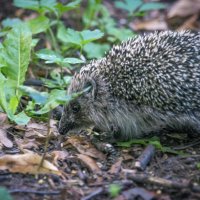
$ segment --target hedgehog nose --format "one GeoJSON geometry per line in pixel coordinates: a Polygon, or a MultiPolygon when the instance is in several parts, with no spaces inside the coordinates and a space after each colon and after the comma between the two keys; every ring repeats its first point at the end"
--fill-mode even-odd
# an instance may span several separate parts
{"type": "Polygon", "coordinates": [[[65,135],[66,132],[64,128],[63,130],[63,128],[59,126],[58,128],[58,132],[62,135],[65,135]]]}
{"type": "Polygon", "coordinates": [[[64,123],[60,120],[58,128],[58,132],[62,135],[64,135],[68,133],[68,131],[72,130],[74,127],[74,123],[64,123]]]}

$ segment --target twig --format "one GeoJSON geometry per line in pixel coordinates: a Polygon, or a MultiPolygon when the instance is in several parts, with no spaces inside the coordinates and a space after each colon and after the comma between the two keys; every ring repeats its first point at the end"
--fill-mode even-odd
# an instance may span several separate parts
{"type": "Polygon", "coordinates": [[[136,182],[145,184],[148,183],[157,185],[165,187],[178,189],[189,188],[194,191],[196,192],[200,192],[200,186],[190,182],[189,180],[182,180],[174,181],[158,177],[148,176],[149,175],[140,174],[128,173],[126,177],[136,182]]]}
{"type": "Polygon", "coordinates": [[[189,144],[182,146],[172,148],[175,150],[183,150],[188,148],[191,147],[195,146],[200,144],[200,140],[197,140],[189,144]]]}
{"type": "Polygon", "coordinates": [[[143,170],[145,170],[146,167],[155,153],[155,147],[153,145],[149,144],[145,149],[141,155],[139,157],[135,163],[135,167],[138,169],[143,170]]]}
{"type": "Polygon", "coordinates": [[[88,195],[80,199],[83,200],[89,200],[100,194],[104,191],[102,186],[101,188],[97,188],[95,191],[88,195]]]}
{"type": "Polygon", "coordinates": [[[40,163],[38,167],[38,172],[39,170],[43,165],[43,164],[46,154],[49,142],[51,129],[50,126],[51,112],[51,110],[48,114],[48,123],[47,127],[48,125],[47,129],[48,127],[47,132],[47,136],[45,141],[44,152],[42,156],[41,162],[40,163]]]}
{"type": "Polygon", "coordinates": [[[60,191],[40,191],[32,190],[18,189],[11,189],[13,190],[9,190],[10,195],[11,194],[16,193],[32,193],[40,195],[59,195],[60,193],[60,191]]]}

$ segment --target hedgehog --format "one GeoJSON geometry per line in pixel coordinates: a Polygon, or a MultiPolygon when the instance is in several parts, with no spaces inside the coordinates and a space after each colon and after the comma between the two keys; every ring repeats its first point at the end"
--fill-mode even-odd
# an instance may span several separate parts
{"type": "Polygon", "coordinates": [[[75,74],[68,89],[68,94],[76,93],[89,88],[78,97],[65,106],[59,124],[59,133],[66,134],[71,131],[85,129],[90,127],[94,127],[101,132],[109,135],[113,135],[121,140],[127,140],[133,138],[140,138],[154,134],[161,133],[165,130],[192,133],[196,134],[200,133],[200,32],[181,31],[179,32],[167,31],[155,32],[149,34],[139,35],[127,40],[119,45],[114,46],[103,58],[89,62],[80,69],[80,72],[75,74]]]}

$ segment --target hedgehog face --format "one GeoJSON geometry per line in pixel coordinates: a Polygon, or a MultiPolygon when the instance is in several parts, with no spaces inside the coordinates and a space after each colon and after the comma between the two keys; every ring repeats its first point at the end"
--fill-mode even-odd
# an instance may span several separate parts
{"type": "Polygon", "coordinates": [[[89,109],[91,109],[87,106],[88,104],[86,103],[87,99],[87,98],[83,96],[84,97],[79,97],[78,99],[71,101],[68,105],[64,107],[63,113],[61,119],[59,123],[59,133],[62,134],[68,134],[66,133],[72,130],[79,130],[82,128],[87,128],[93,125],[93,122],[90,120],[89,115],[89,109]]]}
{"type": "MultiPolygon", "coordinates": [[[[83,94],[74,100],[72,100],[69,104],[64,107],[62,116],[59,123],[59,131],[61,134],[65,134],[69,131],[74,130],[79,130],[82,128],[87,128],[93,125],[94,125],[94,123],[91,116],[90,116],[92,108],[94,107],[93,103],[94,87],[90,84],[87,82],[81,91],[85,90],[84,89],[89,87],[83,94]]],[[[79,90],[73,90],[68,93],[79,92],[79,90]]]]}

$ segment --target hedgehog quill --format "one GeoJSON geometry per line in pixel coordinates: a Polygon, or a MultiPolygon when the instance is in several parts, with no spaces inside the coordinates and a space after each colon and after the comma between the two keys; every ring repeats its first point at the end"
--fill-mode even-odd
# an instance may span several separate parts
{"type": "Polygon", "coordinates": [[[82,91],[87,87],[91,86],[90,90],[86,92],[75,100],[71,101],[64,109],[59,125],[59,133],[64,134],[71,130],[87,128],[93,125],[100,130],[109,134],[115,133],[119,133],[122,140],[133,138],[139,138],[160,132],[164,129],[179,131],[188,131],[194,133],[200,133],[200,33],[192,33],[188,31],[175,32],[169,31],[165,31],[160,33],[156,32],[142,36],[137,36],[127,41],[113,47],[104,58],[92,61],[81,68],[80,72],[74,76],[68,90],[69,94],[82,91]]]}

